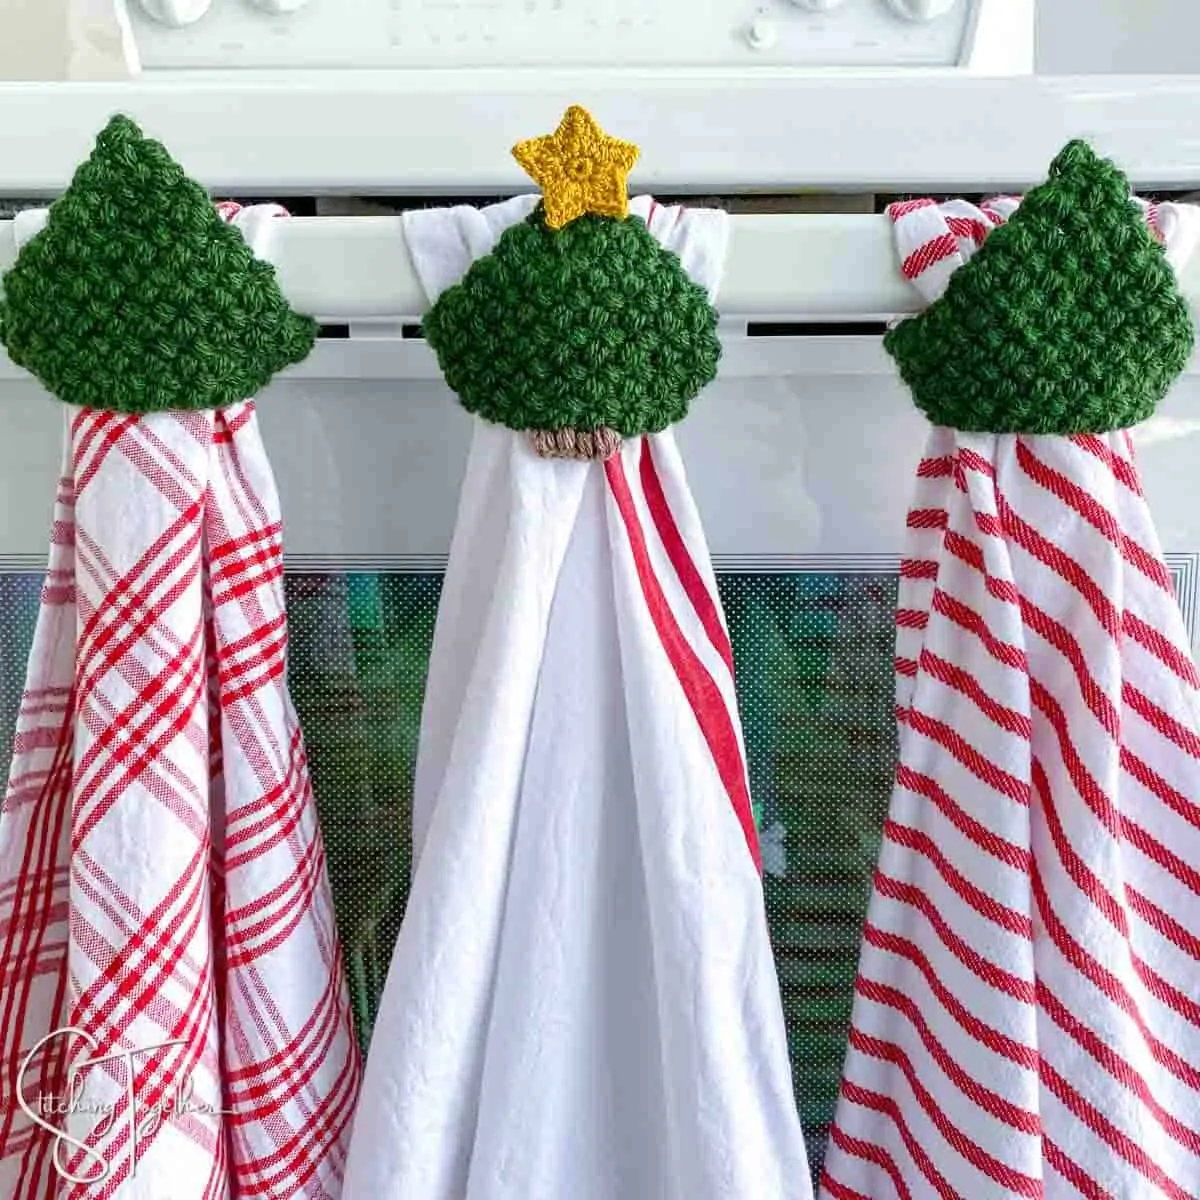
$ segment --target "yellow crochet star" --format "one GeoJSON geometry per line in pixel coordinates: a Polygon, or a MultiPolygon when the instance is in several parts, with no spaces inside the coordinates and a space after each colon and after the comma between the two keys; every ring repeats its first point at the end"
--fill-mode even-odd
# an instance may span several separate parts
{"type": "Polygon", "coordinates": [[[628,214],[627,177],[639,155],[638,147],[605,134],[589,112],[577,105],[569,108],[554,134],[522,141],[511,152],[525,171],[542,187],[547,226],[558,230],[586,213],[625,218],[628,214]]]}

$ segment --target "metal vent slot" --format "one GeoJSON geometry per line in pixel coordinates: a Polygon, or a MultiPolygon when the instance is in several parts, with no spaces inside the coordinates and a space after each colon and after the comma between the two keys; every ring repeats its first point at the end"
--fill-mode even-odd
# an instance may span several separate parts
{"type": "Polygon", "coordinates": [[[795,322],[778,321],[774,322],[748,322],[745,335],[751,338],[843,337],[883,336],[887,329],[887,321],[855,321],[795,322]]]}

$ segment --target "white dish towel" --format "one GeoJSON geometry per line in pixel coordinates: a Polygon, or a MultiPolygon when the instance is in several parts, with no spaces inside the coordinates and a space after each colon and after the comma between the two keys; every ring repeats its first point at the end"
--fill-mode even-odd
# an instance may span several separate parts
{"type": "MultiPolygon", "coordinates": [[[[609,463],[539,459],[526,436],[477,421],[434,639],[415,784],[413,886],[375,1028],[344,1191],[354,1200],[798,1200],[812,1195],[759,876],[728,638],[707,547],[672,433],[630,439],[609,463]]],[[[432,300],[536,203],[524,197],[480,211],[467,207],[407,214],[411,254],[432,300]]],[[[631,206],[701,284],[716,292],[728,233],[725,214],[659,207],[643,197],[631,206]]]]}

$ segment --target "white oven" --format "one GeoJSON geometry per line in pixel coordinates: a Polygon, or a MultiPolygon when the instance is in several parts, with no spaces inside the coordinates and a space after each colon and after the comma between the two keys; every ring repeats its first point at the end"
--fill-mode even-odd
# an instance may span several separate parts
{"type": "MultiPolygon", "coordinates": [[[[1176,195],[1200,185],[1200,85],[1187,77],[1032,76],[1033,6],[1012,0],[315,0],[295,6],[216,0],[203,13],[153,0],[159,21],[129,0],[141,77],[116,83],[0,83],[0,204],[35,203],[59,192],[110,112],[128,111],[217,196],[281,201],[296,210],[267,247],[292,302],[326,327],[314,355],[269,386],[259,405],[287,519],[293,690],[304,721],[328,836],[359,1019],[368,1028],[403,901],[406,863],[398,814],[392,867],[374,879],[356,877],[356,808],[365,796],[401,811],[408,795],[428,644],[467,446],[468,424],[420,337],[422,298],[400,237],[398,212],[406,206],[509,195],[528,186],[507,152],[517,139],[550,130],[568,103],[586,104],[610,132],[642,146],[631,189],[728,207],[735,217],[721,305],[725,354],[718,380],[698,401],[679,435],[721,580],[738,666],[753,788],[768,822],[788,829],[786,869],[768,880],[768,902],[807,1129],[817,1163],[840,1071],[859,929],[893,767],[893,607],[905,512],[924,428],[879,344],[885,322],[917,305],[897,270],[883,203],[898,194],[1016,191],[1039,180],[1057,148],[1079,134],[1116,159],[1141,190],[1176,195]]],[[[0,738],[8,737],[30,635],[60,448],[61,411],[28,377],[0,357],[0,738]]],[[[1200,650],[1200,511],[1193,482],[1200,445],[1200,364],[1195,363],[1138,438],[1142,472],[1193,643],[1200,650]]],[[[0,224],[0,269],[14,256],[11,226],[0,224]]],[[[1200,262],[1184,283],[1200,311],[1200,262]]]]}

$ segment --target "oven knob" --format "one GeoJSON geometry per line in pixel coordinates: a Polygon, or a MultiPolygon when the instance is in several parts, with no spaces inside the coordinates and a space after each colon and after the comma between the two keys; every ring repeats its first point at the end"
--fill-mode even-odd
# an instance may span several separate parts
{"type": "Polygon", "coordinates": [[[212,0],[139,0],[140,6],[148,15],[159,23],[174,27],[186,26],[200,19],[208,11],[212,0]]]}
{"type": "Polygon", "coordinates": [[[746,39],[752,49],[765,50],[772,48],[776,43],[778,35],[774,22],[764,16],[758,16],[753,19],[746,30],[746,39]]]}
{"type": "Polygon", "coordinates": [[[790,0],[794,5],[818,12],[822,12],[829,11],[838,7],[845,2],[842,0],[790,0]]]}
{"type": "Polygon", "coordinates": [[[940,17],[954,7],[957,0],[888,0],[889,7],[903,18],[915,22],[928,22],[940,17]]]}

